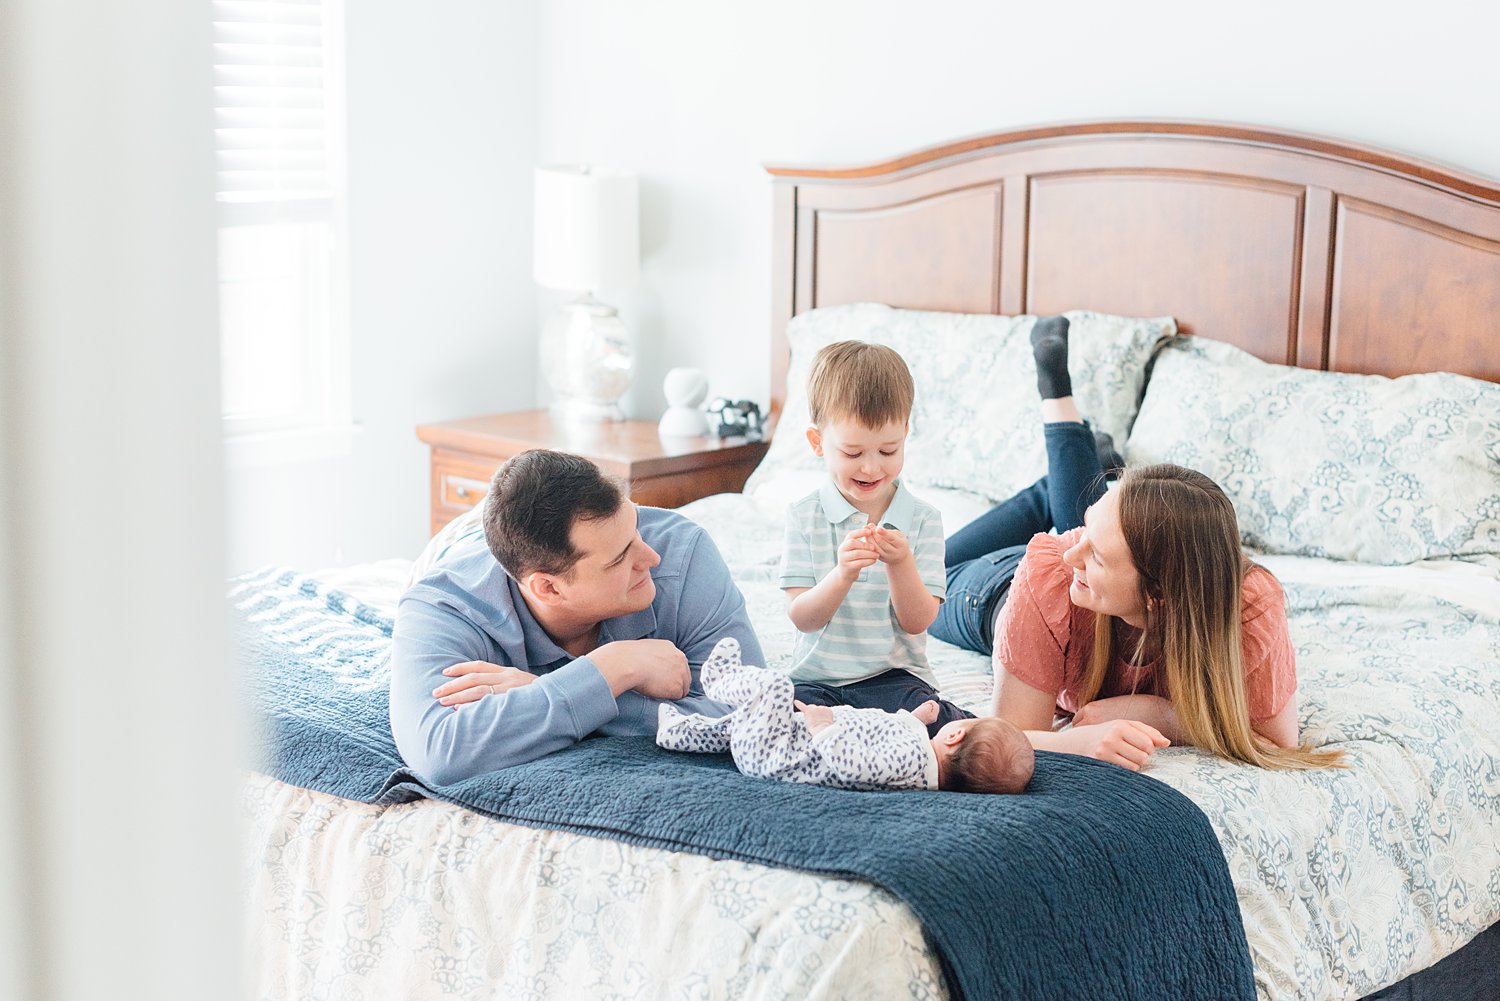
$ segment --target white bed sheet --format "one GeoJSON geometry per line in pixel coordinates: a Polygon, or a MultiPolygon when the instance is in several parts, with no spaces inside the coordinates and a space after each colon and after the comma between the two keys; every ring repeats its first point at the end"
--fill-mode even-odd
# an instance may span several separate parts
{"type": "MultiPolygon", "coordinates": [[[[446,804],[420,803],[382,809],[353,804],[255,776],[247,787],[253,960],[261,997],[441,997],[470,995],[479,984],[502,985],[505,996],[658,995],[663,989],[694,996],[941,997],[941,979],[916,920],[893,897],[871,886],[495,823],[446,804]]],[[[1422,969],[1500,919],[1500,580],[1493,569],[1460,563],[1383,568],[1295,558],[1266,558],[1285,585],[1298,660],[1304,737],[1345,749],[1351,768],[1300,775],[1260,772],[1177,747],[1158,753],[1147,773],[1193,798],[1216,828],[1236,887],[1261,999],[1358,998],[1422,969]]],[[[683,509],[713,533],[745,593],[771,667],[787,663],[793,636],[775,580],[781,533],[781,498],[721,494],[683,509]]],[[[991,686],[987,659],[931,640],[930,657],[949,697],[977,712],[988,706],[991,686]]],[[[396,560],[367,573],[325,575],[390,610],[406,574],[396,560]]]]}

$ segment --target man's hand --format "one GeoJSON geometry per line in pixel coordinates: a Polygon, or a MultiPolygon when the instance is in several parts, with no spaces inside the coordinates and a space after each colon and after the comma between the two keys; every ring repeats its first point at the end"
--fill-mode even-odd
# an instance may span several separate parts
{"type": "Polygon", "coordinates": [[[871,533],[878,530],[872,525],[867,525],[849,533],[839,548],[837,570],[848,581],[854,581],[860,572],[877,562],[879,557],[874,544],[871,540],[871,533]]]}
{"type": "Polygon", "coordinates": [[[1118,765],[1137,772],[1158,748],[1169,746],[1170,741],[1152,726],[1135,720],[1118,719],[1103,723],[1073,727],[1057,735],[1057,743],[1049,749],[1062,750],[1118,765]]]}
{"type": "Polygon", "coordinates": [[[794,707],[803,714],[810,733],[815,734],[826,728],[834,722],[834,718],[831,707],[819,705],[810,705],[794,699],[794,707]]]}
{"type": "Polygon", "coordinates": [[[609,684],[614,695],[633,690],[646,697],[667,700],[682,699],[688,695],[691,685],[691,671],[686,655],[670,641],[654,639],[607,642],[589,655],[609,684]]]}
{"type": "Polygon", "coordinates": [[[891,528],[879,527],[872,530],[871,539],[879,560],[889,565],[900,564],[912,558],[912,552],[905,535],[898,530],[891,528]]]}
{"type": "Polygon", "coordinates": [[[455,707],[477,701],[490,694],[497,694],[532,683],[537,680],[537,676],[520,669],[481,661],[472,661],[454,665],[444,670],[443,674],[454,678],[433,690],[433,695],[443,705],[455,707]]]}

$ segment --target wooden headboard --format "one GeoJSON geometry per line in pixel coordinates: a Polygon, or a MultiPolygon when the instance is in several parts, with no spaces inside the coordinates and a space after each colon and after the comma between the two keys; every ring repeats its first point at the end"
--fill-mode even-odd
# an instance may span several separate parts
{"type": "Polygon", "coordinates": [[[1087,309],[1130,316],[1174,315],[1181,330],[1231,342],[1268,361],[1337,371],[1396,375],[1440,369],[1500,382],[1500,183],[1393,153],[1318,137],[1224,124],[1160,121],[1120,121],[1036,127],[955,141],[868,166],[845,168],[767,166],[774,179],[772,410],[781,412],[788,356],[785,326],[792,316],[815,307],[871,300],[905,308],[1013,314],[1087,309]]]}

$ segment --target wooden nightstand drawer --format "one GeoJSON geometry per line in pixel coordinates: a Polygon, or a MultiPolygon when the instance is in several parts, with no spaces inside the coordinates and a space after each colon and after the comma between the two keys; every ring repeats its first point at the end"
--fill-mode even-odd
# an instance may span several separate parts
{"type": "Polygon", "coordinates": [[[431,503],[430,530],[433,535],[455,517],[479,505],[487,493],[490,479],[504,459],[434,449],[431,468],[431,503]]]}
{"type": "Polygon", "coordinates": [[[443,505],[463,508],[475,506],[482,500],[488,489],[488,480],[480,480],[451,469],[438,469],[439,482],[438,489],[440,501],[443,505]]]}
{"type": "Polygon", "coordinates": [[[636,421],[574,425],[557,421],[546,411],[536,410],[451,421],[417,427],[418,438],[432,446],[431,473],[431,529],[434,534],[446,523],[482,501],[495,470],[507,459],[530,448],[549,448],[584,456],[625,483],[631,501],[651,506],[675,507],[714,493],[739,491],[768,448],[766,442],[711,438],[661,439],[654,422],[636,421]]]}

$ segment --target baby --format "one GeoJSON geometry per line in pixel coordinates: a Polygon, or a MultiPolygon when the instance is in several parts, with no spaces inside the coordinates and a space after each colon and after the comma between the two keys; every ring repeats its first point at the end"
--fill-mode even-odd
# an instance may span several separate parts
{"type": "Polygon", "coordinates": [[[952,720],[929,739],[927,725],[937,718],[938,702],[928,700],[913,711],[806,705],[794,699],[792,680],[783,673],[741,664],[739,642],[728,636],[718,643],[699,674],[706,695],[733,708],[721,718],[683,713],[668,702],[659,707],[657,743],[668,750],[731,754],[740,772],[758,777],[860,790],[891,789],[940,789],[965,792],[1016,793],[1025,790],[1034,770],[1034,750],[1024,734],[1012,724],[995,718],[952,720]]]}

